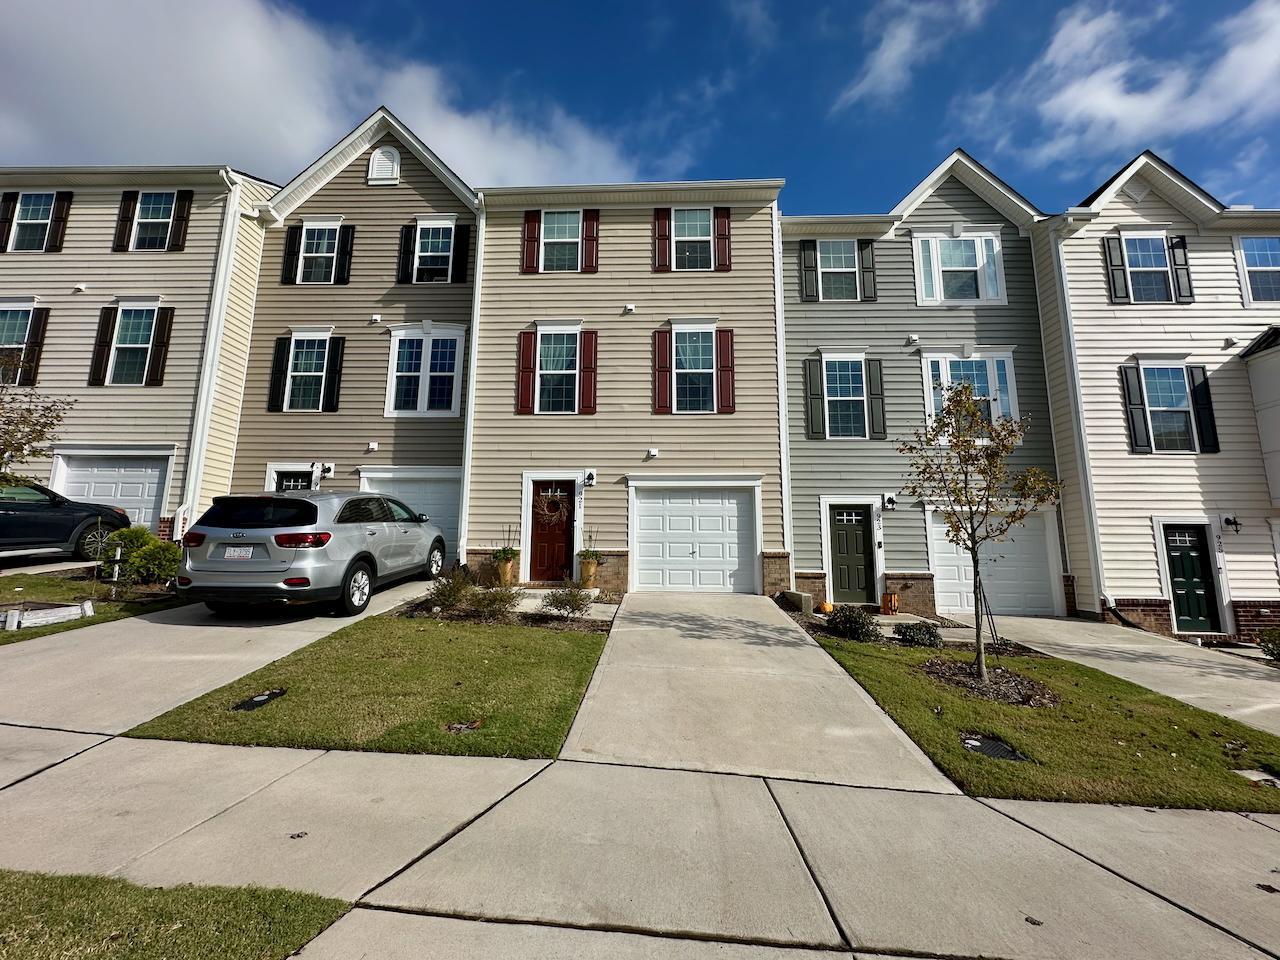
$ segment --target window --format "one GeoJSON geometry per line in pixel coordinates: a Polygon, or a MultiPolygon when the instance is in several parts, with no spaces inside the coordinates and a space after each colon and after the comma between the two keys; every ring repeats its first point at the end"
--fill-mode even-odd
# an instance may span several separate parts
{"type": "Polygon", "coordinates": [[[580,269],[581,229],[582,214],[580,210],[570,211],[544,211],[542,215],[541,256],[541,269],[545,272],[576,272],[580,269]]]}
{"type": "Polygon", "coordinates": [[[295,335],[292,339],[289,365],[287,374],[285,411],[317,411],[321,410],[329,338],[323,336],[307,335],[295,335]]]}
{"type": "Polygon", "coordinates": [[[313,485],[313,471],[309,470],[293,470],[277,471],[275,489],[278,492],[305,490],[311,490],[313,485]]]}
{"type": "Polygon", "coordinates": [[[1000,242],[998,234],[973,234],[960,237],[934,236],[918,237],[916,242],[919,301],[923,303],[960,304],[969,303],[1006,303],[1000,242]]]}
{"type": "Polygon", "coordinates": [[[578,384],[578,351],[579,333],[576,328],[572,330],[538,330],[536,413],[548,414],[559,413],[571,414],[577,412],[578,384]]]}
{"type": "Polygon", "coordinates": [[[1190,392],[1184,367],[1168,367],[1142,366],[1142,374],[1153,447],[1156,452],[1194,452],[1195,444],[1190,392]]]}
{"type": "Polygon", "coordinates": [[[454,229],[453,222],[419,220],[417,230],[417,245],[415,255],[414,282],[419,283],[448,282],[450,277],[454,229]]]}
{"type": "Polygon", "coordinates": [[[1126,234],[1122,236],[1132,301],[1136,303],[1143,302],[1173,302],[1172,287],[1166,236],[1162,234],[1126,234]]]}
{"type": "Polygon", "coordinates": [[[945,389],[959,383],[970,383],[976,397],[987,400],[989,407],[988,416],[1017,419],[1018,415],[1016,392],[1011,354],[990,354],[976,353],[967,357],[936,355],[924,357],[926,376],[930,391],[929,416],[935,415],[942,410],[945,389]]]}
{"type": "Polygon", "coordinates": [[[50,495],[34,487],[22,485],[16,486],[0,486],[0,501],[9,502],[48,503],[53,499],[50,495]]]}
{"type": "Polygon", "coordinates": [[[420,328],[393,331],[391,341],[391,366],[385,416],[454,416],[458,415],[461,380],[458,368],[463,335],[461,331],[435,331],[431,334],[424,334],[420,328]]]}
{"type": "Polygon", "coordinates": [[[165,250],[168,246],[175,201],[175,192],[142,192],[139,197],[134,229],[133,250],[165,250]]]}
{"type": "Polygon", "coordinates": [[[715,365],[715,330],[710,328],[698,329],[683,329],[675,328],[673,334],[674,362],[673,366],[674,384],[674,413],[712,413],[716,410],[714,377],[715,365]]]}
{"type": "Polygon", "coordinates": [[[341,509],[334,522],[339,524],[356,523],[383,523],[392,521],[392,516],[390,510],[381,498],[373,497],[366,497],[349,501],[341,509]]]}
{"type": "Polygon", "coordinates": [[[384,498],[384,502],[389,509],[391,513],[393,521],[399,523],[415,523],[419,522],[416,514],[409,510],[409,508],[400,502],[390,498],[384,498]]]}
{"type": "Polygon", "coordinates": [[[712,211],[708,209],[677,209],[673,209],[673,228],[672,233],[674,249],[673,264],[675,270],[712,270],[714,265],[712,242],[712,211]]]}
{"type": "Polygon", "coordinates": [[[113,385],[142,385],[145,381],[150,355],[156,315],[156,307],[128,307],[122,305],[119,310],[107,383],[113,385]]]}
{"type": "Polygon", "coordinates": [[[54,192],[21,194],[17,205],[14,228],[10,247],[11,251],[44,251],[47,240],[55,197],[54,192]]]}
{"type": "Polygon", "coordinates": [[[335,269],[337,243],[339,226],[334,224],[304,225],[302,251],[299,260],[299,274],[296,282],[302,284],[327,284],[333,282],[335,269]]]}
{"type": "Polygon", "coordinates": [[[1245,297],[1247,303],[1280,302],[1280,236],[1267,237],[1243,237],[1238,240],[1246,278],[1245,297]]]}
{"type": "Polygon", "coordinates": [[[831,356],[823,354],[824,380],[824,401],[826,405],[827,438],[867,438],[866,398],[863,360],[861,356],[831,356]]]}
{"type": "Polygon", "coordinates": [[[31,308],[21,309],[0,309],[0,383],[13,384],[17,382],[24,358],[31,317],[31,308]]]}
{"type": "Polygon", "coordinates": [[[824,301],[858,300],[858,275],[857,270],[858,252],[856,240],[818,240],[819,298],[824,301]]]}

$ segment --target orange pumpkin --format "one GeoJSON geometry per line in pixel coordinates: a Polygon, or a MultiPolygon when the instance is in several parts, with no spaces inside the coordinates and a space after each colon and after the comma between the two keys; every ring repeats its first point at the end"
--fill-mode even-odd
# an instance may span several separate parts
{"type": "Polygon", "coordinates": [[[834,608],[832,603],[824,600],[817,604],[816,608],[817,612],[826,615],[830,614],[834,608]]]}

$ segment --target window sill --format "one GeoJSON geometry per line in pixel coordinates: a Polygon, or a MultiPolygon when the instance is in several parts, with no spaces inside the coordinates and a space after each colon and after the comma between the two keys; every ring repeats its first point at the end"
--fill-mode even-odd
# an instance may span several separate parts
{"type": "Polygon", "coordinates": [[[418,411],[384,410],[384,418],[391,419],[439,419],[458,418],[461,414],[455,410],[441,411],[418,411]]]}
{"type": "Polygon", "coordinates": [[[978,307],[1007,306],[1008,302],[1007,298],[990,300],[965,300],[961,301],[925,300],[917,299],[916,304],[921,307],[935,307],[947,309],[961,309],[978,307]]]}

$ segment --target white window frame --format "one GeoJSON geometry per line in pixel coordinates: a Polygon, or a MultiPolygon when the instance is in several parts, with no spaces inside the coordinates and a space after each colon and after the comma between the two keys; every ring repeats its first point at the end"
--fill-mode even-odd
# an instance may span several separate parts
{"type": "Polygon", "coordinates": [[[414,251],[412,281],[415,284],[429,285],[450,282],[452,276],[456,235],[456,216],[448,215],[431,215],[417,218],[414,236],[414,251]],[[444,279],[418,281],[418,276],[421,254],[421,233],[424,228],[438,228],[448,226],[450,233],[450,239],[449,258],[444,279]]]}
{"type": "Polygon", "coordinates": [[[912,247],[917,293],[917,305],[932,305],[954,307],[1004,305],[1008,303],[1000,230],[960,230],[952,233],[912,233],[912,247]],[[977,260],[976,271],[979,297],[975,299],[950,299],[943,297],[943,276],[939,244],[939,240],[969,240],[974,242],[977,260]],[[991,241],[998,291],[994,295],[988,287],[986,242],[991,241]],[[920,250],[921,242],[928,243],[930,248],[930,269],[929,276],[934,292],[933,296],[926,296],[924,265],[920,250]]]}
{"type": "Polygon", "coordinates": [[[716,334],[716,320],[686,319],[672,322],[671,355],[671,406],[673,414],[698,416],[716,414],[719,407],[718,384],[718,346],[716,334]],[[712,353],[710,371],[698,370],[678,371],[676,362],[678,333],[711,333],[712,353]],[[680,410],[678,406],[678,395],[677,384],[679,372],[692,373],[710,372],[712,377],[712,403],[710,410],[680,410]]]}
{"type": "Polygon", "coordinates": [[[1145,230],[1141,231],[1120,231],[1121,247],[1129,293],[1129,303],[1139,305],[1162,305],[1176,303],[1175,286],[1172,265],[1172,258],[1169,251],[1168,236],[1165,231],[1154,231],[1145,230]],[[1130,266],[1127,239],[1159,239],[1163,246],[1165,261],[1164,271],[1168,282],[1169,296],[1167,300],[1138,300],[1134,294],[1133,273],[1157,273],[1161,268],[1145,267],[1134,267],[1130,266]]]}
{"type": "Polygon", "coordinates": [[[53,212],[56,201],[57,190],[51,189],[33,189],[20,192],[14,210],[14,219],[11,226],[8,244],[8,252],[19,253],[44,253],[47,247],[53,212]],[[25,196],[48,195],[54,198],[50,206],[49,218],[45,220],[21,220],[19,216],[22,208],[22,201],[25,196]],[[15,247],[18,229],[21,224],[36,224],[42,222],[45,226],[44,240],[38,248],[29,250],[20,250],[15,247]]]}
{"type": "MultiPolygon", "coordinates": [[[[581,322],[570,323],[561,322],[549,324],[539,323],[536,331],[535,348],[534,415],[555,416],[577,415],[580,401],[581,337],[581,322]],[[543,376],[541,342],[544,336],[551,334],[563,334],[575,336],[577,343],[575,350],[575,365],[573,371],[573,410],[545,411],[541,409],[541,380],[543,376]]],[[[551,370],[544,372],[555,375],[564,375],[571,371],[551,370]]]]}
{"type": "Polygon", "coordinates": [[[172,224],[177,205],[177,191],[173,189],[141,189],[138,194],[138,205],[131,231],[129,246],[130,252],[156,253],[167,251],[172,234],[172,224]],[[144,221],[141,215],[142,206],[141,202],[143,194],[169,194],[172,199],[165,237],[165,242],[161,247],[141,249],[137,248],[137,242],[139,227],[142,222],[151,223],[167,222],[156,219],[148,219],[144,221]]]}
{"type": "MultiPolygon", "coordinates": [[[[330,346],[328,342],[331,338],[333,329],[332,325],[316,328],[292,327],[291,332],[290,348],[287,361],[283,411],[294,413],[323,413],[325,387],[327,383],[328,364],[330,359],[330,346]],[[319,402],[316,408],[295,408],[291,406],[292,385],[295,375],[292,368],[296,346],[299,340],[325,340],[325,355],[323,368],[319,375],[320,379],[319,402]]],[[[299,376],[316,377],[315,373],[306,373],[299,376]]]]}
{"type": "Polygon", "coordinates": [[[1251,234],[1237,235],[1232,238],[1236,255],[1240,279],[1244,306],[1255,309],[1275,309],[1280,310],[1280,300],[1254,300],[1249,280],[1250,271],[1269,272],[1280,272],[1280,267],[1268,268],[1250,268],[1247,264],[1243,247],[1243,241],[1247,239],[1272,239],[1280,237],[1280,232],[1269,234],[1251,234]]]}
{"type": "MultiPolygon", "coordinates": [[[[715,235],[715,221],[714,208],[699,206],[671,207],[670,244],[669,256],[672,272],[703,272],[714,271],[716,264],[715,235]],[[708,235],[706,239],[710,254],[710,266],[703,268],[682,268],[677,265],[676,254],[676,246],[677,240],[675,226],[676,214],[677,210],[686,211],[706,211],[708,215],[708,235]]],[[[678,238],[682,242],[702,242],[702,238],[678,238]]]]}
{"type": "Polygon", "coordinates": [[[934,360],[940,362],[940,370],[944,389],[952,384],[949,361],[986,361],[989,382],[994,394],[988,398],[993,420],[1002,415],[999,410],[1000,388],[996,365],[997,360],[1005,361],[1008,377],[1008,396],[1011,420],[1020,420],[1015,368],[1012,349],[987,349],[964,353],[931,351],[922,353],[921,357],[925,394],[926,419],[931,421],[935,415],[933,396],[933,382],[930,365],[934,360]]]}
{"type": "Polygon", "coordinates": [[[0,342],[0,349],[18,349],[18,361],[15,368],[14,379],[11,385],[16,384],[24,364],[26,347],[30,341],[32,320],[37,301],[33,298],[7,301],[0,298],[0,311],[23,312],[27,314],[27,329],[21,344],[0,342]]]}
{"type": "Polygon", "coordinates": [[[408,324],[390,328],[390,344],[384,414],[388,418],[435,418],[459,416],[462,379],[462,369],[466,334],[464,327],[451,325],[438,325],[426,327],[420,324],[408,324]],[[455,341],[455,368],[453,373],[454,381],[451,406],[448,410],[430,410],[425,407],[429,390],[431,374],[429,368],[432,341],[450,339],[455,341]],[[423,341],[423,359],[419,377],[418,407],[413,410],[403,410],[394,408],[397,372],[398,344],[401,339],[419,339],[423,341]]]}
{"type": "Polygon", "coordinates": [[[584,221],[582,208],[548,208],[540,211],[539,248],[539,273],[548,272],[555,274],[581,272],[582,268],[584,237],[584,221]],[[576,213],[578,221],[578,234],[576,242],[577,256],[576,267],[572,270],[561,270],[545,271],[545,249],[548,242],[562,244],[571,242],[566,240],[548,240],[546,236],[546,217],[547,213],[576,213]]]}
{"type": "Polygon", "coordinates": [[[158,298],[146,300],[117,301],[117,312],[105,385],[109,387],[135,388],[145,386],[154,344],[160,302],[158,298]],[[122,346],[128,349],[138,349],[141,344],[120,344],[119,339],[123,314],[127,310],[146,310],[151,312],[152,316],[150,335],[146,348],[146,353],[143,368],[143,378],[140,383],[120,384],[114,382],[114,377],[118,350],[122,346]]]}
{"type": "Polygon", "coordinates": [[[367,184],[373,186],[397,185],[400,181],[401,167],[401,156],[399,150],[390,144],[383,144],[374,148],[370,155],[367,173],[367,184]],[[379,155],[389,155],[393,161],[393,172],[387,176],[377,176],[374,171],[379,155]]]}
{"type": "Polygon", "coordinates": [[[862,280],[859,260],[860,256],[857,238],[845,237],[820,238],[816,242],[816,252],[818,275],[818,293],[820,302],[846,303],[862,301],[862,280]],[[843,268],[822,268],[822,244],[827,243],[850,243],[854,243],[854,265],[853,269],[843,268]],[[823,292],[823,277],[825,273],[845,274],[850,273],[854,275],[857,295],[853,298],[827,298],[823,292]]]}
{"type": "MultiPolygon", "coordinates": [[[[1189,371],[1186,363],[1178,360],[1166,359],[1138,359],[1139,374],[1142,390],[1143,408],[1150,441],[1152,455],[1171,456],[1181,456],[1194,455],[1200,452],[1201,439],[1197,427],[1189,371]],[[1153,422],[1151,415],[1153,410],[1145,376],[1146,369],[1168,369],[1181,371],[1187,398],[1186,412],[1190,423],[1191,449],[1185,450],[1161,450],[1156,448],[1153,422]]],[[[1162,407],[1158,411],[1182,412],[1182,408],[1162,407]]]]}
{"type": "Polygon", "coordinates": [[[845,441],[866,441],[869,437],[869,401],[867,395],[865,352],[825,352],[821,352],[824,414],[824,431],[826,440],[845,441]],[[857,362],[862,369],[863,383],[863,395],[861,399],[864,411],[864,431],[863,435],[839,436],[832,435],[830,431],[831,420],[829,404],[831,400],[855,400],[859,398],[831,397],[827,391],[827,363],[839,361],[857,362]]]}
{"type": "Polygon", "coordinates": [[[295,281],[297,285],[333,285],[336,277],[336,261],[342,223],[342,217],[324,219],[304,220],[295,281]],[[309,254],[305,252],[308,232],[314,230],[331,230],[335,232],[335,242],[333,254],[309,254]],[[309,256],[329,258],[331,262],[330,278],[326,281],[304,280],[303,275],[305,262],[309,256]]]}

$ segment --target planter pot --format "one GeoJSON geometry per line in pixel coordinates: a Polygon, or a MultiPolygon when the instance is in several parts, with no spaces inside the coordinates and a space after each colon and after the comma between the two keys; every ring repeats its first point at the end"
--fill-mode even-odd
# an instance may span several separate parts
{"type": "Polygon", "coordinates": [[[499,583],[506,588],[515,584],[515,559],[504,560],[496,561],[499,583]]]}
{"type": "Polygon", "coordinates": [[[598,566],[598,561],[593,559],[580,559],[579,564],[580,577],[583,588],[594,588],[598,566]]]}
{"type": "Polygon", "coordinates": [[[880,611],[882,615],[896,615],[899,611],[899,594],[895,592],[887,592],[882,595],[880,611]]]}

